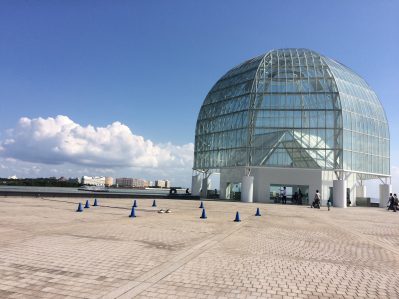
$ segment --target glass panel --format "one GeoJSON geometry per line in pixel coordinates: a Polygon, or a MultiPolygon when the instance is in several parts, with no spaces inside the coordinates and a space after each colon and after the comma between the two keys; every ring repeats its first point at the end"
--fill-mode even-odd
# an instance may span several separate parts
{"type": "Polygon", "coordinates": [[[366,82],[351,70],[335,61],[309,50],[301,49],[284,49],[273,51],[242,63],[228,72],[216,83],[207,96],[201,108],[197,122],[196,131],[194,168],[201,169],[228,167],[239,165],[271,165],[285,167],[304,167],[328,169],[343,169],[372,173],[389,174],[389,135],[388,126],[384,111],[376,95],[366,82]]]}

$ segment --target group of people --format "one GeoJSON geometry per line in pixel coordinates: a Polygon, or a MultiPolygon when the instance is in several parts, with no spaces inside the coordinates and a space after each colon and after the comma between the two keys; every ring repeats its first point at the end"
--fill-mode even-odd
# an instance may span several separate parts
{"type": "MultiPolygon", "coordinates": [[[[320,209],[321,205],[321,196],[318,189],[316,191],[313,202],[312,201],[311,208],[316,208],[320,209]]],[[[328,211],[330,211],[330,208],[332,203],[330,198],[327,202],[328,211]]]]}
{"type": "MultiPolygon", "coordinates": [[[[292,198],[291,200],[292,204],[300,204],[301,206],[302,202],[303,195],[300,188],[297,193],[296,191],[293,196],[292,194],[292,198]]],[[[285,185],[284,187],[280,189],[280,194],[279,199],[280,197],[281,204],[287,204],[287,191],[285,185]]]]}
{"type": "Polygon", "coordinates": [[[395,212],[398,210],[399,201],[396,193],[392,195],[392,193],[390,193],[390,194],[387,206],[388,211],[390,210],[394,210],[392,211],[395,212]]]}
{"type": "Polygon", "coordinates": [[[292,198],[292,203],[295,204],[302,205],[303,194],[302,193],[300,188],[298,191],[299,192],[295,192],[292,198]]]}

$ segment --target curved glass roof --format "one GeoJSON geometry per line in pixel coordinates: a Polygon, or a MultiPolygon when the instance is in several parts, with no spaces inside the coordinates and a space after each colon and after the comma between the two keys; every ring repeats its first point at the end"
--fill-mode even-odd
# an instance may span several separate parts
{"type": "Polygon", "coordinates": [[[213,87],[205,99],[199,114],[196,128],[194,169],[203,170],[240,166],[263,167],[271,166],[305,168],[359,172],[364,178],[389,175],[389,130],[384,110],[375,93],[364,80],[344,65],[310,50],[304,49],[282,49],[272,51],[247,61],[228,71],[213,87]]]}

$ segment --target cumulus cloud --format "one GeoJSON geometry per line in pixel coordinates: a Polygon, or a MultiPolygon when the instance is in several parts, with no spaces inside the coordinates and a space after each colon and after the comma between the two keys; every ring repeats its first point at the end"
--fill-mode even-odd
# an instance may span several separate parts
{"type": "Polygon", "coordinates": [[[6,139],[0,142],[0,152],[2,156],[28,162],[48,164],[55,164],[70,163],[84,166],[95,167],[147,167],[154,168],[170,166],[183,167],[191,167],[194,147],[192,143],[177,146],[170,143],[164,144],[155,144],[141,136],[133,134],[129,127],[119,122],[115,122],[105,127],[82,126],[76,123],[66,116],[60,115],[54,118],[32,118],[22,117],[15,128],[8,130],[6,139]]]}

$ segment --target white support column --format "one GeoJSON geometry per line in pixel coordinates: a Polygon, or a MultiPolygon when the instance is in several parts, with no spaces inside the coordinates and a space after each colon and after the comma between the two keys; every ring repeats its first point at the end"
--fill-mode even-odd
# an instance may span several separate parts
{"type": "Polygon", "coordinates": [[[201,178],[199,174],[192,176],[191,194],[194,196],[198,196],[200,195],[202,180],[201,182],[201,178]]]}
{"type": "Polygon", "coordinates": [[[210,178],[206,177],[202,180],[202,182],[201,195],[200,193],[201,198],[207,198],[208,185],[209,185],[208,181],[209,179],[210,178]]]}
{"type": "Polygon", "coordinates": [[[241,201],[244,202],[248,202],[252,203],[253,201],[253,187],[254,177],[252,176],[245,176],[242,178],[241,193],[241,201]]]}
{"type": "Polygon", "coordinates": [[[390,193],[392,193],[392,185],[388,184],[380,184],[379,187],[379,198],[380,202],[379,203],[379,207],[384,208],[386,207],[389,199],[390,193]]]}
{"type": "Polygon", "coordinates": [[[359,185],[357,186],[356,187],[356,197],[363,198],[367,197],[367,189],[365,185],[359,185]]]}
{"type": "Polygon", "coordinates": [[[346,190],[346,181],[344,180],[334,180],[333,183],[333,203],[334,207],[345,208],[347,207],[346,190]]]}

